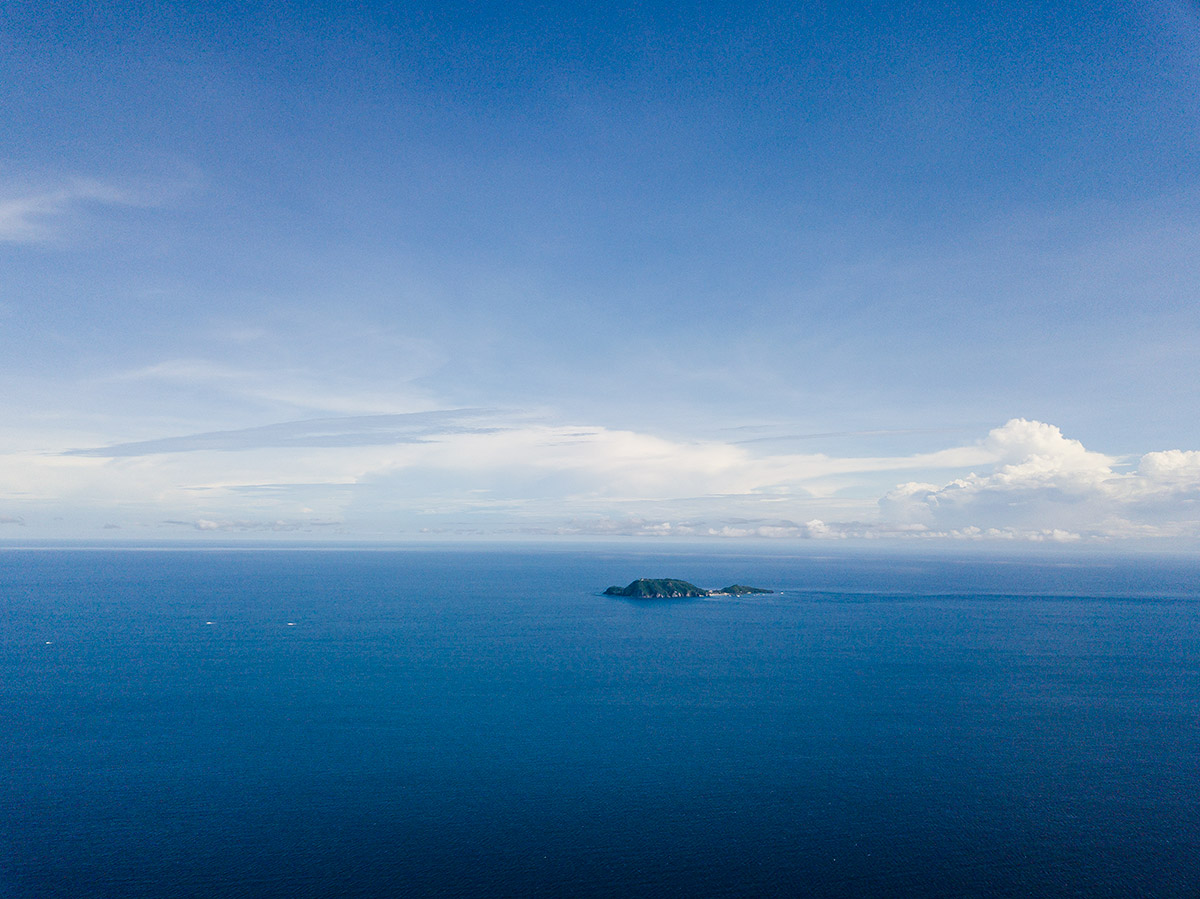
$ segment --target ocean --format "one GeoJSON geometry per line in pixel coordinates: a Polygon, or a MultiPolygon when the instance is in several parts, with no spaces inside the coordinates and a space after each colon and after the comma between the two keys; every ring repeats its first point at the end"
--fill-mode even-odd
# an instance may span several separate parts
{"type": "Polygon", "coordinates": [[[758,552],[608,545],[559,549],[519,547],[372,549],[8,549],[0,551],[0,897],[791,896],[833,897],[1200,896],[1200,561],[1193,558],[758,552]],[[776,589],[774,595],[646,602],[599,595],[640,576],[681,578],[711,589],[735,582],[776,589]]]}

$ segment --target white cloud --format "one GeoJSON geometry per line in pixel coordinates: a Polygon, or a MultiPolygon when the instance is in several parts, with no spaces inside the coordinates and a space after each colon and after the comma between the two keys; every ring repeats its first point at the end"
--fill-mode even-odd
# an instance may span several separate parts
{"type": "Polygon", "coordinates": [[[268,520],[216,520],[200,518],[193,521],[168,520],[161,523],[165,525],[189,528],[204,532],[261,532],[266,531],[279,533],[304,532],[311,532],[318,529],[337,526],[340,522],[314,519],[286,520],[282,519],[268,520]]]}
{"type": "Polygon", "coordinates": [[[64,217],[88,203],[108,205],[143,205],[146,200],[132,192],[98,180],[77,178],[50,188],[26,190],[10,188],[0,194],[0,241],[14,243],[37,243],[53,238],[56,233],[55,226],[60,224],[64,217]]]}
{"type": "Polygon", "coordinates": [[[1016,418],[991,432],[982,445],[995,453],[1000,464],[989,473],[958,478],[942,485],[914,482],[899,485],[879,500],[884,519],[922,525],[934,532],[970,538],[988,534],[1039,535],[1046,539],[1069,539],[1071,535],[1095,537],[1200,535],[1200,452],[1175,450],[1146,453],[1132,473],[1115,471],[1115,458],[1085,449],[1079,441],[1066,438],[1056,426],[1016,418]]]}
{"type": "Polygon", "coordinates": [[[1066,438],[1057,427],[1040,422],[1013,418],[1003,426],[992,430],[982,444],[995,453],[998,460],[1031,475],[1041,471],[1107,471],[1114,460],[1110,457],[1086,450],[1079,441],[1066,438]]]}
{"type": "Polygon", "coordinates": [[[1194,485],[1200,482],[1200,451],[1190,451],[1170,450],[1166,451],[1148,453],[1141,458],[1137,473],[1149,482],[1163,485],[1194,485]]]}
{"type": "Polygon", "coordinates": [[[454,410],[312,419],[248,428],[209,432],[68,451],[66,455],[112,458],[206,451],[234,452],[270,448],[305,447],[353,447],[421,442],[451,433],[473,431],[492,432],[494,427],[481,427],[475,423],[486,418],[486,410],[454,410]]]}
{"type": "Polygon", "coordinates": [[[91,448],[69,447],[56,452],[13,452],[0,456],[0,498],[14,498],[32,521],[37,507],[124,511],[127,521],[306,521],[310,520],[371,521],[381,531],[426,527],[449,518],[487,518],[497,527],[562,528],[569,521],[617,521],[639,533],[723,533],[726,527],[778,535],[816,535],[797,522],[854,518],[872,511],[873,497],[841,498],[833,483],[865,485],[889,471],[990,460],[991,451],[971,446],[915,456],[843,458],[817,454],[766,454],[721,441],[679,441],[629,430],[541,423],[524,416],[476,410],[450,410],[414,414],[320,419],[91,448]]]}
{"type": "Polygon", "coordinates": [[[681,441],[628,430],[553,424],[485,410],[448,410],[404,415],[328,418],[73,451],[0,454],[0,499],[32,529],[47,515],[88,511],[93,520],[159,528],[164,520],[221,532],[297,531],[339,522],[339,533],[390,536],[421,533],[492,533],[677,535],[841,540],[891,538],[1066,541],[1111,537],[1200,536],[1200,452],[1173,450],[1145,454],[1136,468],[1084,447],[1052,425],[1015,418],[973,445],[904,456],[859,457],[777,453],[717,440],[681,441]],[[893,488],[900,471],[912,471],[920,478],[893,488]]]}

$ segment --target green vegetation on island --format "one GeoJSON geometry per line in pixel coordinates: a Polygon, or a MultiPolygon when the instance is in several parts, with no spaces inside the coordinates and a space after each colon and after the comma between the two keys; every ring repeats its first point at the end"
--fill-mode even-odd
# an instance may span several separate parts
{"type": "Polygon", "coordinates": [[[654,579],[642,578],[634,581],[624,588],[616,586],[609,587],[605,592],[606,595],[612,595],[641,598],[683,598],[708,596],[710,592],[685,581],[674,579],[654,579]]]}
{"type": "Polygon", "coordinates": [[[659,579],[639,578],[626,587],[612,586],[603,591],[605,595],[650,599],[655,598],[694,598],[725,595],[771,594],[772,590],[735,584],[720,590],[705,590],[685,581],[674,579],[659,579]]]}

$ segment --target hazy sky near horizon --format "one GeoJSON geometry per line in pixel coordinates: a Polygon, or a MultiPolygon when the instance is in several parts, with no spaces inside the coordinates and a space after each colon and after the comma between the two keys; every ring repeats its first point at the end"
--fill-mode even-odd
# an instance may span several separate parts
{"type": "Polygon", "coordinates": [[[1200,4],[1152,0],[1132,3],[777,4],[9,3],[0,25],[0,538],[185,536],[199,532],[385,538],[422,534],[715,534],[802,537],[924,535],[1053,539],[1200,536],[1200,4]]]}

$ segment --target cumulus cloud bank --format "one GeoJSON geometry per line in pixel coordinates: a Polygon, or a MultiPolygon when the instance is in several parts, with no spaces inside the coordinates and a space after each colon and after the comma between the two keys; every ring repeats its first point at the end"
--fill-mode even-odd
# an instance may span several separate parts
{"type": "Polygon", "coordinates": [[[1055,425],[1015,418],[991,432],[981,445],[995,455],[998,464],[986,474],[975,473],[941,484],[911,482],[900,485],[879,500],[884,521],[903,522],[950,536],[1008,536],[1063,539],[1151,536],[1200,537],[1200,452],[1173,450],[1146,453],[1133,471],[1119,471],[1118,459],[1086,449],[1079,441],[1066,438],[1055,425]]]}

